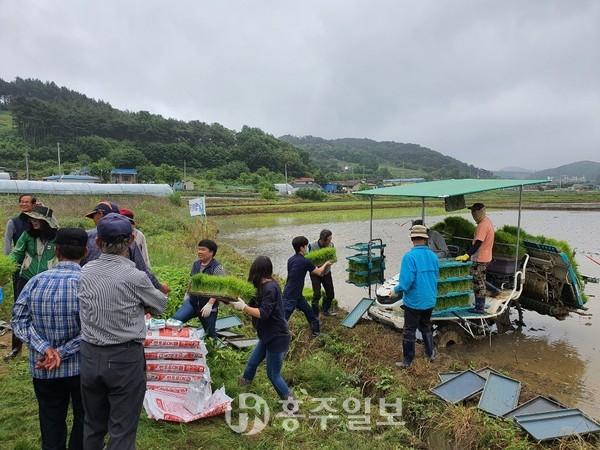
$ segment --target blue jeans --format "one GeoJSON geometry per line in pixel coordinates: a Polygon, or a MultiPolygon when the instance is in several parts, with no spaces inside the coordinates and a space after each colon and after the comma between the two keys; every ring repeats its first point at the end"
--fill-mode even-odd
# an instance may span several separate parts
{"type": "Polygon", "coordinates": [[[256,374],[256,370],[261,363],[266,357],[266,367],[267,375],[279,396],[284,400],[290,394],[290,390],[288,386],[281,376],[281,371],[285,354],[285,352],[272,352],[267,350],[263,342],[259,340],[249,358],[247,362],[243,376],[247,380],[252,381],[256,374]]]}
{"type": "Polygon", "coordinates": [[[205,332],[205,335],[214,339],[217,340],[216,327],[216,322],[218,314],[218,309],[214,308],[209,316],[205,318],[201,316],[200,309],[193,303],[187,298],[175,314],[173,318],[182,322],[185,323],[198,316],[205,332]]]}
{"type": "Polygon", "coordinates": [[[302,295],[302,297],[295,299],[287,298],[283,298],[284,312],[286,320],[289,321],[289,319],[296,308],[303,312],[309,324],[318,321],[318,320],[314,313],[312,307],[308,303],[306,299],[302,295]]]}

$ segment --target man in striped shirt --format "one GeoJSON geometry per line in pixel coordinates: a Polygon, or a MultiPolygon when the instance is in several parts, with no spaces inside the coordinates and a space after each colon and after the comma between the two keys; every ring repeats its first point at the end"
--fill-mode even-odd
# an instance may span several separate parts
{"type": "Polygon", "coordinates": [[[80,383],[80,346],[81,334],[79,314],[80,304],[77,294],[77,287],[81,276],[80,259],[86,254],[87,235],[85,231],[75,228],[64,228],[57,231],[54,250],[59,262],[57,266],[33,277],[25,286],[14,305],[11,323],[15,335],[29,347],[30,372],[33,378],[34,391],[39,405],[39,418],[43,448],[66,448],[67,436],[66,419],[70,400],[73,410],[73,422],[68,449],[83,449],[83,437],[84,410],[81,398],[80,383]]]}
{"type": "Polygon", "coordinates": [[[109,213],[98,222],[96,244],[102,253],[99,258],[86,264],[82,269],[79,293],[81,304],[81,325],[82,331],[81,354],[82,361],[81,372],[82,397],[85,410],[84,443],[86,450],[99,450],[103,448],[105,436],[109,434],[108,449],[134,449],[138,422],[146,388],[145,359],[142,345],[146,335],[144,313],[162,314],[166,308],[167,297],[152,285],[147,274],[135,268],[135,263],[128,259],[128,249],[133,239],[131,222],[121,214],[109,213]]]}

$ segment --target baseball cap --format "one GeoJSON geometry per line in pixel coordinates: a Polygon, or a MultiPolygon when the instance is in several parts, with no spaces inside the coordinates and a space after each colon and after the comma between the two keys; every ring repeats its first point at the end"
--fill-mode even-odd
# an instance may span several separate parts
{"type": "Polygon", "coordinates": [[[134,220],[134,214],[132,211],[123,208],[119,210],[119,212],[120,214],[128,218],[130,221],[132,225],[137,226],[137,224],[134,220]]]}
{"type": "Polygon", "coordinates": [[[119,208],[115,203],[108,201],[102,201],[97,204],[93,210],[84,216],[88,218],[93,218],[94,214],[100,211],[105,215],[109,213],[119,213],[119,208]]]}
{"type": "Polygon", "coordinates": [[[474,203],[472,206],[468,207],[468,209],[473,210],[480,210],[484,208],[486,206],[482,203],[474,203]]]}
{"type": "Polygon", "coordinates": [[[101,241],[111,244],[112,243],[120,243],[130,238],[132,231],[132,227],[128,218],[118,213],[109,213],[100,220],[97,225],[97,234],[101,241]]]}
{"type": "Polygon", "coordinates": [[[86,232],[79,228],[61,228],[56,232],[55,243],[57,245],[68,245],[83,248],[87,246],[88,237],[86,232]]]}

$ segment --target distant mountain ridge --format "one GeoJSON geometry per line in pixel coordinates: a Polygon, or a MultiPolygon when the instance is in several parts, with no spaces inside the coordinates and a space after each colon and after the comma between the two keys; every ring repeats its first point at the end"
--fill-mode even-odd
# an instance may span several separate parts
{"type": "Polygon", "coordinates": [[[330,170],[334,166],[353,164],[377,170],[377,166],[391,167],[405,172],[409,171],[413,172],[413,176],[424,176],[429,179],[468,178],[473,177],[488,178],[492,177],[492,173],[417,144],[388,141],[376,141],[365,138],[341,138],[328,140],[320,137],[308,136],[298,137],[289,135],[279,136],[279,139],[306,150],[325,170],[330,170]]]}
{"type": "Polygon", "coordinates": [[[563,165],[555,168],[547,169],[535,172],[529,175],[526,179],[543,179],[549,177],[559,177],[563,176],[572,177],[585,177],[588,182],[600,183],[600,162],[586,160],[563,165]]]}

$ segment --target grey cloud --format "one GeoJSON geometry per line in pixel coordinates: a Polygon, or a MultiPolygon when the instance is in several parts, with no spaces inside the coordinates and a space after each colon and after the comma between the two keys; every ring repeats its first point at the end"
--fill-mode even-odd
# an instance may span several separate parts
{"type": "Polygon", "coordinates": [[[72,1],[5,2],[0,12],[0,39],[7,44],[0,47],[0,77],[10,80],[17,76],[51,80],[122,109],[145,110],[184,120],[214,121],[238,130],[245,124],[259,127],[271,134],[315,135],[327,138],[356,137],[417,143],[469,163],[494,170],[511,164],[539,170],[583,159],[598,160],[600,137],[600,89],[597,81],[600,67],[600,3],[592,0],[560,1],[509,0],[504,2],[458,1],[335,1],[321,2],[239,1],[221,2],[195,1],[162,2],[132,1],[82,2],[72,1]]]}

